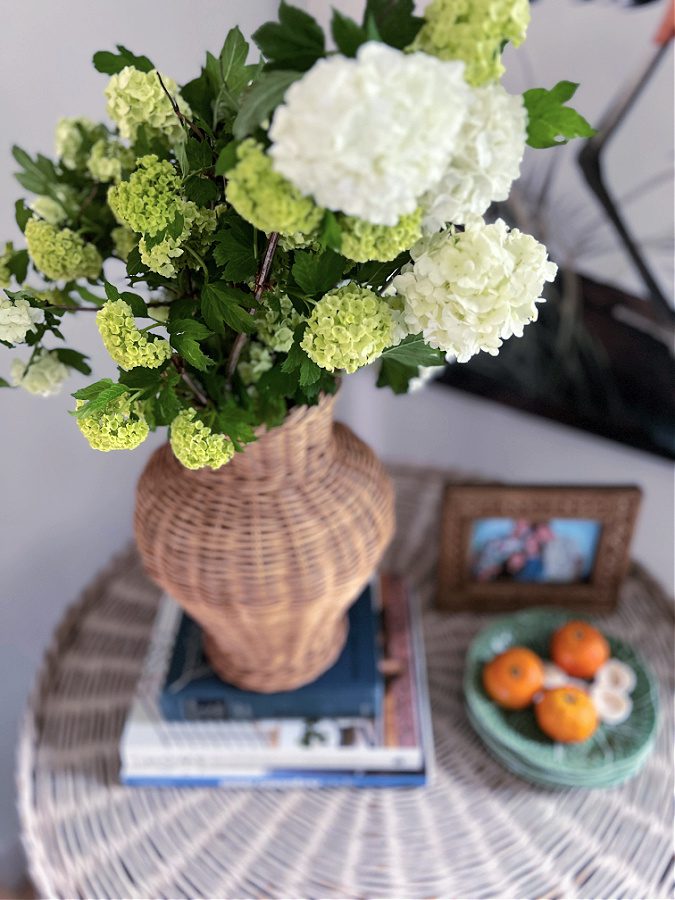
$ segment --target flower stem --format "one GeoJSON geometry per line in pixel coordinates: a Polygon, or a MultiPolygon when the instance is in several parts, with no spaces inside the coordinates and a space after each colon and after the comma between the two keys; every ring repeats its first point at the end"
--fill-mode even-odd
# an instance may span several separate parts
{"type": "MultiPolygon", "coordinates": [[[[267,243],[261,265],[256,276],[254,297],[258,304],[266,287],[279,240],[279,234],[274,232],[268,236],[267,243]]],[[[248,334],[240,333],[235,340],[227,364],[227,385],[230,385],[240,357],[248,339],[248,334]]],[[[255,311],[255,306],[249,310],[251,316],[255,311]]]]}

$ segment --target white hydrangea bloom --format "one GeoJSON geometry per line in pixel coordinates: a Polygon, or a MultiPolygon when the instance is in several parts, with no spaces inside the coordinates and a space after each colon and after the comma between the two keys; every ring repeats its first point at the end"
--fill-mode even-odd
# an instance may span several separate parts
{"type": "Polygon", "coordinates": [[[10,374],[13,384],[22,388],[32,394],[46,397],[59,393],[62,385],[68,375],[68,368],[59,361],[56,352],[43,350],[35,356],[30,366],[18,359],[13,360],[10,370],[10,374]]]}
{"type": "Polygon", "coordinates": [[[73,170],[77,168],[84,140],[83,133],[92,134],[103,126],[98,126],[91,120],[85,117],[61,117],[57,123],[54,139],[56,154],[66,168],[73,170]]]}
{"type": "Polygon", "coordinates": [[[436,232],[448,223],[465,224],[472,218],[482,216],[492,202],[507,199],[512,183],[519,175],[526,142],[527,114],[520,95],[510,95],[498,82],[473,90],[468,112],[458,136],[456,149],[444,174],[438,183],[426,193],[422,201],[424,209],[423,231],[436,232]]]}
{"type": "Polygon", "coordinates": [[[12,344],[16,344],[24,342],[28,331],[34,331],[36,325],[44,322],[44,311],[30,306],[27,300],[20,298],[14,301],[4,297],[0,297],[0,339],[12,344]]]}
{"type": "Polygon", "coordinates": [[[546,247],[531,236],[514,229],[510,231],[501,219],[492,225],[474,221],[462,232],[442,232],[422,239],[411,249],[412,260],[392,282],[405,304],[404,318],[412,334],[421,332],[429,345],[443,350],[460,362],[465,362],[481,350],[496,355],[504,340],[514,335],[522,336],[525,325],[538,317],[536,302],[541,302],[544,282],[554,280],[557,266],[548,260],[546,247]]]}
{"type": "Polygon", "coordinates": [[[320,206],[358,217],[372,223],[395,226],[401,216],[414,212],[422,195],[442,178],[468,107],[470,91],[463,78],[463,62],[443,61],[423,53],[404,53],[379,42],[368,42],[359,49],[356,60],[338,56],[318,61],[300,80],[290,85],[283,104],[276,109],[269,133],[273,143],[269,151],[275,169],[293,183],[303,194],[311,195],[320,206]]]}

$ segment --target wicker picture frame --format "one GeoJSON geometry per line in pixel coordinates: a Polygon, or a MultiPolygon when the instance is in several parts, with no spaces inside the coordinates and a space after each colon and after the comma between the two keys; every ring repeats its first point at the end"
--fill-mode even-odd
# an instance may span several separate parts
{"type": "Polygon", "coordinates": [[[634,486],[526,486],[481,484],[477,485],[448,485],[444,493],[439,561],[437,607],[449,611],[474,611],[501,612],[531,606],[563,606],[591,613],[609,612],[616,606],[618,590],[629,566],[629,549],[641,498],[641,490],[634,486]],[[570,583],[521,582],[513,580],[480,582],[472,576],[470,565],[470,544],[475,520],[494,518],[525,519],[533,522],[551,519],[581,519],[597,521],[600,525],[600,534],[588,580],[570,583]]]}

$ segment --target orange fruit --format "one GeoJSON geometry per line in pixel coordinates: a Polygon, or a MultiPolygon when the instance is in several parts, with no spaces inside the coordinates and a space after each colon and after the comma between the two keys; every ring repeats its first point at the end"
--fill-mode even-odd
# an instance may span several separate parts
{"type": "Polygon", "coordinates": [[[523,709],[531,704],[534,696],[543,687],[544,669],[541,658],[527,647],[513,647],[495,657],[483,667],[483,685],[490,698],[505,709],[523,709]]]}
{"type": "Polygon", "coordinates": [[[551,657],[556,664],[571,676],[579,678],[592,678],[600,667],[607,661],[610,655],[609,645],[605,637],[595,628],[586,622],[574,620],[569,622],[557,630],[554,634],[551,641],[551,657]]]}
{"type": "Polygon", "coordinates": [[[535,714],[538,724],[542,731],[554,741],[564,743],[584,742],[594,734],[598,726],[598,714],[592,699],[584,690],[571,686],[553,689],[545,692],[543,697],[535,706],[535,714]]]}

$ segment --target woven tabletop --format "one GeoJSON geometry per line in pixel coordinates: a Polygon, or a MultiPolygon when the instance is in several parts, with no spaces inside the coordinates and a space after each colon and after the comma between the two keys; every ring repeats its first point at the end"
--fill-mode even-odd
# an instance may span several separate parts
{"type": "MultiPolygon", "coordinates": [[[[70,898],[228,898],[271,897],[656,898],[672,896],[673,769],[672,765],[673,615],[669,600],[641,569],[634,567],[623,588],[618,613],[602,618],[602,627],[633,644],[649,660],[662,686],[662,721],[656,748],[640,775],[622,787],[601,791],[554,791],[533,787],[506,772],[488,755],[467,722],[460,693],[464,650],[487,616],[425,612],[425,631],[438,767],[431,785],[422,789],[352,790],[139,789],[120,786],[118,744],[126,712],[141,668],[159,596],[144,575],[133,550],[117,558],[66,615],[45,658],[21,732],[18,765],[19,805],[32,878],[43,896],[70,898]]],[[[443,475],[401,468],[396,471],[399,531],[388,564],[408,577],[427,606],[433,593],[443,475]]]]}

